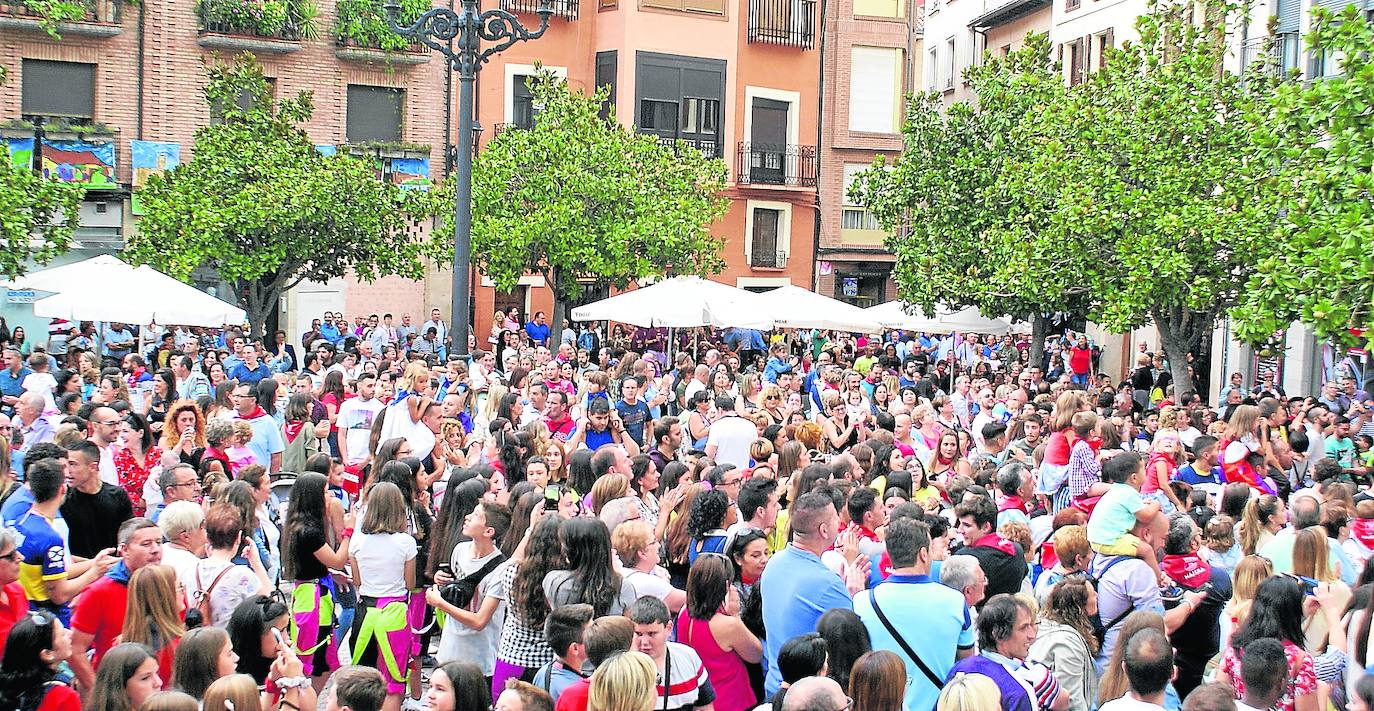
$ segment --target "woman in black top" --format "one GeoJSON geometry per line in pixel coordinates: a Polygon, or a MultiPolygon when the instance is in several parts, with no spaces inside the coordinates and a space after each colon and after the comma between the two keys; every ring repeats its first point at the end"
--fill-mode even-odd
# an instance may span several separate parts
{"type": "Polygon", "coordinates": [[[291,602],[291,635],[296,653],[302,661],[306,675],[324,675],[337,667],[338,660],[329,656],[335,605],[329,568],[344,569],[348,559],[348,543],[353,532],[353,513],[345,514],[344,532],[337,546],[332,548],[328,542],[326,516],[326,499],[331,496],[325,476],[311,472],[299,475],[291,489],[285,526],[281,538],[283,577],[296,583],[291,602]]]}

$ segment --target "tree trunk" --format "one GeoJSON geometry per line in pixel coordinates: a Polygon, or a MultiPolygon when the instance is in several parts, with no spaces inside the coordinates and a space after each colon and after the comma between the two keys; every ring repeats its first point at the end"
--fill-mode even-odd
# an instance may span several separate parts
{"type": "Polygon", "coordinates": [[[270,291],[270,287],[265,287],[261,282],[251,281],[240,281],[239,285],[241,296],[241,304],[245,309],[250,328],[249,339],[266,342],[266,325],[270,311],[275,305],[279,294],[269,294],[263,292],[270,291]]]}
{"type": "Polygon", "coordinates": [[[1156,309],[1151,312],[1161,336],[1161,344],[1168,362],[1172,379],[1173,391],[1171,399],[1178,403],[1183,393],[1196,392],[1196,386],[1188,369],[1188,354],[1195,351],[1202,338],[1211,331],[1216,316],[1215,312],[1196,312],[1177,307],[1168,310],[1156,309]]]}
{"type": "Polygon", "coordinates": [[[551,267],[546,276],[553,299],[552,312],[549,323],[551,328],[550,339],[550,348],[556,352],[558,346],[561,342],[563,323],[567,316],[567,301],[561,292],[557,269],[551,267]]]}
{"type": "Polygon", "coordinates": [[[1049,324],[1048,319],[1043,313],[1032,313],[1030,317],[1032,325],[1032,332],[1029,353],[1031,366],[1043,368],[1044,352],[1044,346],[1049,324]]]}

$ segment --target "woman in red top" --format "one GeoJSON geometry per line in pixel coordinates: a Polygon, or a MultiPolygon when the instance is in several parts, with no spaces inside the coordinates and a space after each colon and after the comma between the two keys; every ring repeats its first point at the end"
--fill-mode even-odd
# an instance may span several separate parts
{"type": "Polygon", "coordinates": [[[1080,335],[1076,343],[1070,350],[1070,366],[1072,384],[1086,386],[1091,372],[1092,351],[1088,343],[1086,336],[1080,335]]]}
{"type": "Polygon", "coordinates": [[[35,611],[19,621],[10,631],[3,658],[0,662],[0,708],[45,711],[81,711],[80,696],[71,688],[55,678],[57,667],[71,656],[71,633],[47,611],[35,611]]]}
{"type": "Polygon", "coordinates": [[[338,453],[338,432],[336,424],[340,408],[346,398],[346,394],[343,373],[337,370],[327,373],[321,386],[320,403],[326,407],[329,423],[327,438],[330,452],[338,453]]]}
{"type": "Polygon", "coordinates": [[[158,464],[162,456],[162,449],[155,445],[153,434],[142,416],[135,413],[128,413],[125,417],[119,446],[115,447],[114,460],[120,486],[125,490],[132,502],[134,516],[145,516],[146,505],[143,494],[145,484],[152,468],[158,464]]]}
{"type": "Polygon", "coordinates": [[[715,689],[715,708],[725,711],[744,711],[756,705],[757,701],[750,683],[746,664],[760,664],[763,651],[762,643],[753,635],[739,618],[740,602],[737,590],[732,583],[732,566],[723,556],[702,555],[693,563],[687,582],[687,602],[678,619],[678,642],[689,646],[698,654],[715,689]]]}

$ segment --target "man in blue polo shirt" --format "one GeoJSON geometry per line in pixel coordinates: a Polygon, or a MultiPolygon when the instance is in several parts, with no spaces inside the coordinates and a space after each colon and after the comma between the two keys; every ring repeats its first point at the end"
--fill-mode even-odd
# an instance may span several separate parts
{"type": "Polygon", "coordinates": [[[272,377],[271,370],[259,360],[256,347],[250,344],[244,344],[241,351],[242,362],[232,367],[226,374],[230,379],[236,380],[240,384],[254,385],[262,380],[272,377]]]}
{"type": "Polygon", "coordinates": [[[974,632],[970,614],[962,594],[930,578],[929,528],[925,522],[905,517],[898,517],[889,522],[885,546],[894,569],[888,579],[866,593],[859,593],[854,600],[854,610],[868,630],[873,648],[894,652],[906,664],[907,678],[904,707],[911,710],[935,708],[944,680],[957,661],[974,653],[974,632]]]}
{"type": "Polygon", "coordinates": [[[539,311],[534,314],[533,319],[524,326],[524,330],[527,336],[537,345],[548,345],[548,340],[550,332],[550,328],[546,321],[545,312],[539,311]]]}
{"type": "Polygon", "coordinates": [[[815,631],[817,620],[830,609],[854,609],[851,595],[863,589],[870,565],[863,555],[846,565],[844,578],[839,577],[822,562],[820,556],[834,545],[841,523],[834,501],[825,491],[813,491],[799,497],[793,507],[790,523],[793,536],[792,542],[768,563],[760,581],[762,598],[768,601],[763,610],[764,623],[769,632],[765,645],[764,663],[766,670],[765,692],[770,697],[778,691],[782,678],[777,662],[781,647],[793,637],[815,631]]]}

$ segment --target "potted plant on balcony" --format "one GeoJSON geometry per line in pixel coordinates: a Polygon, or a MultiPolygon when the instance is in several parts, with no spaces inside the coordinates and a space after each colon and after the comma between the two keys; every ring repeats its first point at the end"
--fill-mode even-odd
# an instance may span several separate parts
{"type": "MultiPolygon", "coordinates": [[[[337,53],[341,58],[362,61],[397,62],[407,64],[421,63],[428,60],[428,56],[422,52],[423,47],[391,31],[381,0],[339,0],[336,6],[335,36],[339,49],[337,53]]],[[[433,6],[429,0],[402,0],[399,21],[403,25],[412,23],[433,6]]]]}
{"type": "Polygon", "coordinates": [[[202,33],[257,37],[272,40],[308,40],[318,38],[319,10],[316,4],[308,0],[198,0],[197,8],[200,19],[202,33]]]}

